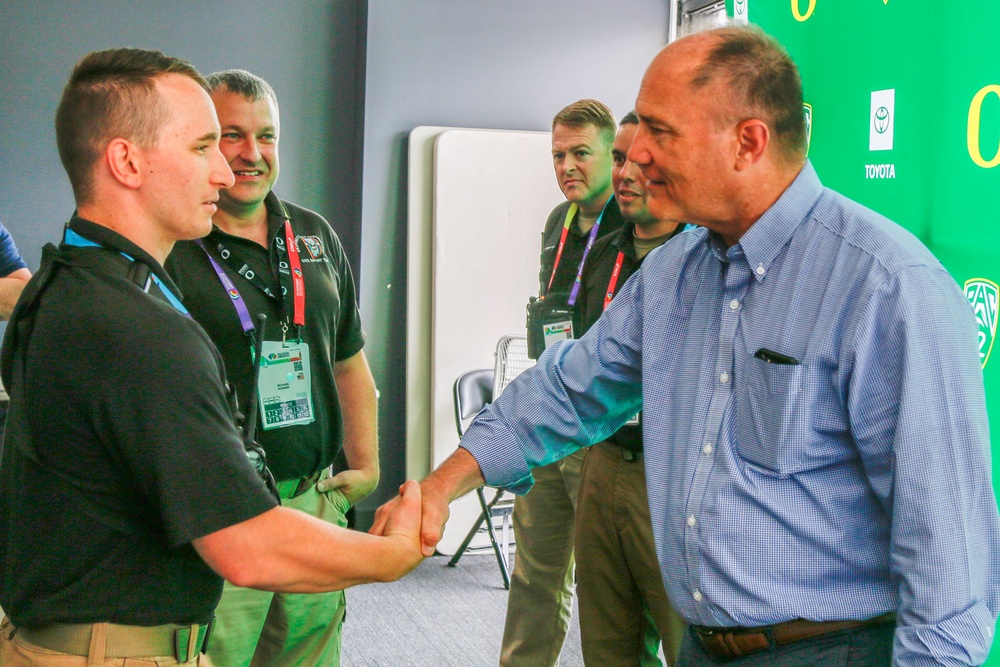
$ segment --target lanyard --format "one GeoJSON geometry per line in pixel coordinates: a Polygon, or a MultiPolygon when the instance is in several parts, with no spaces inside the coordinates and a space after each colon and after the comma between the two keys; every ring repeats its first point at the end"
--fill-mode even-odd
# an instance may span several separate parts
{"type": "Polygon", "coordinates": [[[550,292],[555,275],[560,262],[572,221],[578,209],[577,203],[572,203],[567,211],[556,254],[549,282],[546,291],[546,295],[550,292]]]}
{"type": "MultiPolygon", "coordinates": [[[[290,291],[292,295],[292,323],[300,329],[299,339],[301,336],[301,328],[305,326],[305,287],[300,256],[290,222],[286,216],[284,226],[284,234],[277,235],[273,242],[277,250],[278,260],[278,277],[281,288],[280,294],[275,292],[265,280],[249,267],[248,263],[240,256],[237,250],[231,249],[221,240],[217,245],[219,256],[228,266],[270,298],[277,300],[285,308],[285,298],[290,291]]],[[[287,331],[289,317],[286,309],[285,320],[282,324],[283,331],[287,331]]],[[[230,291],[235,306],[239,312],[237,303],[238,291],[236,296],[230,291]]],[[[227,291],[236,289],[234,285],[231,289],[223,280],[227,291]]],[[[240,312],[241,324],[244,316],[240,312]]]]}
{"type": "Polygon", "coordinates": [[[293,287],[293,323],[300,329],[305,326],[305,289],[300,257],[294,234],[289,219],[285,219],[285,227],[286,246],[290,264],[293,287]]]}
{"type": "Polygon", "coordinates": [[[617,256],[608,286],[604,301],[602,312],[606,310],[613,298],[623,263],[624,257],[624,253],[620,251],[617,256]]]}
{"type": "Polygon", "coordinates": [[[208,251],[201,238],[194,241],[205,253],[213,267],[220,281],[227,291],[231,298],[238,315],[245,334],[249,336],[255,332],[255,327],[245,302],[235,285],[215,259],[208,251]]]}
{"type": "Polygon", "coordinates": [[[581,280],[586,260],[593,246],[604,215],[610,202],[614,200],[613,194],[605,204],[601,212],[590,233],[589,238],[579,265],[578,270],[568,302],[568,306],[574,306],[581,286],[581,280]]]}
{"type": "MultiPolygon", "coordinates": [[[[151,280],[156,284],[160,291],[166,298],[169,303],[179,312],[189,317],[191,316],[176,295],[151,271],[149,275],[151,280]]],[[[68,227],[65,231],[63,241],[66,245],[77,247],[96,247],[110,250],[104,246],[88,239],[68,227]]],[[[125,253],[118,251],[121,255],[132,262],[136,262],[135,258],[125,253]]],[[[149,289],[149,280],[143,289],[148,293],[149,289]]]]}

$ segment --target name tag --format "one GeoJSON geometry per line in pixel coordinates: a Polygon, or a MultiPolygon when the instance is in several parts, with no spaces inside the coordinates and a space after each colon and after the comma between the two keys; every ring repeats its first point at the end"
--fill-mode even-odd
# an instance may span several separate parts
{"type": "Polygon", "coordinates": [[[543,337],[544,345],[546,349],[552,344],[557,341],[571,339],[573,338],[573,328],[571,320],[543,324],[543,337]]]}
{"type": "Polygon", "coordinates": [[[275,341],[263,341],[258,384],[261,420],[264,430],[310,423],[315,420],[311,391],[309,352],[307,344],[275,341]]]}

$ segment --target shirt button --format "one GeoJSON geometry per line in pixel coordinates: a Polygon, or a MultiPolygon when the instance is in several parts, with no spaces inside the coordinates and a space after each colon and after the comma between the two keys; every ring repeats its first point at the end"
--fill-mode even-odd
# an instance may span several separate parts
{"type": "Polygon", "coordinates": [[[703,598],[702,594],[699,590],[695,590],[692,595],[693,599],[697,602],[701,602],[703,598]]]}
{"type": "Polygon", "coordinates": [[[739,309],[740,305],[740,304],[739,300],[735,299],[734,299],[730,301],[729,305],[730,309],[734,311],[739,309]]]}
{"type": "Polygon", "coordinates": [[[724,384],[728,382],[729,380],[729,375],[727,372],[723,372],[719,377],[720,382],[724,384]]]}
{"type": "Polygon", "coordinates": [[[705,455],[709,455],[713,452],[713,447],[711,443],[707,442],[703,446],[702,450],[705,455]]]}
{"type": "Polygon", "coordinates": [[[690,515],[687,519],[686,523],[690,527],[695,527],[697,523],[696,517],[694,515],[690,515]]]}
{"type": "Polygon", "coordinates": [[[758,276],[763,276],[766,272],[765,267],[764,269],[763,265],[759,265],[756,269],[755,271],[758,276]]]}

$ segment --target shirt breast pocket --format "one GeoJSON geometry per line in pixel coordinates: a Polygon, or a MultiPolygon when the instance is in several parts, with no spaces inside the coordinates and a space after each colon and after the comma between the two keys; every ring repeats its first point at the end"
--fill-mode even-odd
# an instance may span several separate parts
{"type": "Polygon", "coordinates": [[[745,461],[768,472],[784,476],[801,470],[807,460],[805,450],[809,427],[808,393],[807,386],[809,369],[805,365],[770,363],[752,356],[746,365],[744,381],[736,394],[735,427],[736,445],[740,455],[745,461]]]}

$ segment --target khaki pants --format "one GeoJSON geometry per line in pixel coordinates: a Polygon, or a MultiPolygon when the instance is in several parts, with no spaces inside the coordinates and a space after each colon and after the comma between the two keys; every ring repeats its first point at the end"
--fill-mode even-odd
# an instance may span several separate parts
{"type": "Polygon", "coordinates": [[[664,655],[669,665],[675,664],[686,624],[673,609],[665,591],[654,542],[647,496],[644,464],[641,455],[631,462],[624,458],[622,448],[610,443],[600,443],[590,448],[582,471],[577,509],[576,543],[577,582],[583,656],[587,665],[635,666],[645,663],[649,651],[644,646],[648,610],[662,639],[664,655]]]}
{"type": "Polygon", "coordinates": [[[4,667],[177,667],[212,667],[210,662],[202,655],[190,662],[179,663],[172,657],[114,658],[107,658],[97,654],[94,661],[90,661],[88,656],[78,656],[53,651],[27,643],[16,634],[10,639],[11,627],[8,619],[4,618],[0,626],[0,664],[4,667]]]}
{"type": "MultiPolygon", "coordinates": [[[[216,614],[216,622],[209,646],[208,655],[217,667],[273,667],[284,666],[335,667],[340,664],[341,636],[346,610],[344,591],[314,594],[278,594],[234,586],[226,582],[216,614]]],[[[293,508],[342,527],[347,525],[345,514],[351,508],[346,498],[339,490],[320,495],[313,487],[297,498],[283,500],[283,506],[293,508]]],[[[278,484],[284,495],[285,487],[292,483],[278,484]]]]}
{"type": "Polygon", "coordinates": [[[557,664],[572,613],[574,566],[573,550],[575,510],[581,466],[584,454],[582,449],[559,461],[533,470],[535,483],[528,493],[515,499],[513,522],[516,545],[515,565],[511,578],[500,662],[503,667],[550,667],[557,664]]]}

